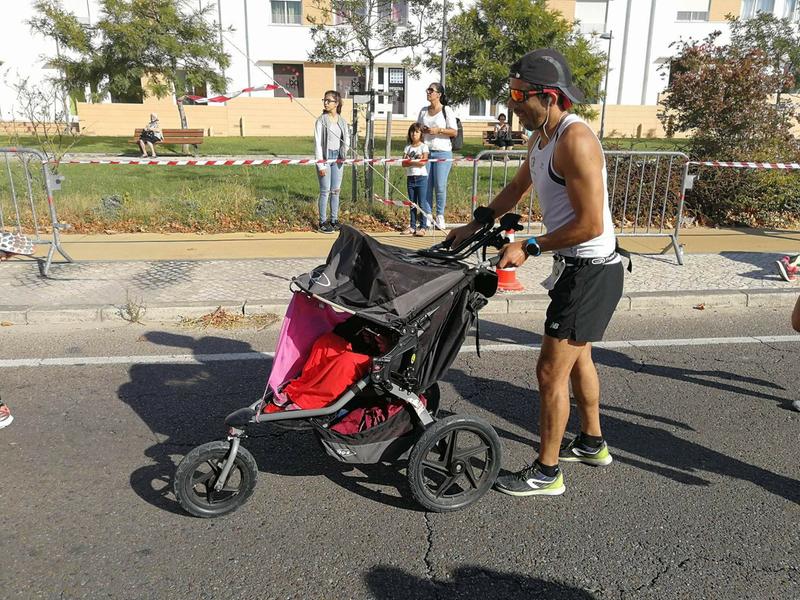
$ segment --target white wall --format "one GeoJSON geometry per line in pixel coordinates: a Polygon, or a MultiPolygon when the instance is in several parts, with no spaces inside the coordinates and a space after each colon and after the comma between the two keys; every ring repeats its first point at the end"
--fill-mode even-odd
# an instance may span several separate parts
{"type": "MultiPolygon", "coordinates": [[[[613,32],[607,100],[609,104],[656,104],[658,95],[667,84],[658,71],[658,66],[675,52],[669,45],[677,39],[701,39],[716,29],[726,30],[725,23],[680,23],[676,21],[677,0],[609,0],[607,29],[613,32]],[[626,28],[626,16],[629,9],[630,14],[626,28]]],[[[216,21],[221,13],[223,27],[233,26],[234,32],[224,32],[223,44],[233,63],[225,72],[230,81],[228,91],[269,83],[273,62],[304,62],[313,46],[309,27],[300,25],[271,25],[270,0],[218,0],[219,6],[211,15],[216,21]]],[[[56,54],[55,42],[30,34],[30,28],[23,22],[32,16],[31,1],[4,3],[5,24],[0,39],[0,59],[5,63],[0,69],[4,79],[9,82],[29,75],[33,81],[42,81],[50,72],[43,68],[41,56],[56,54]]],[[[407,78],[406,116],[413,118],[425,103],[425,89],[429,83],[439,79],[438,73],[427,72],[418,79],[407,78]]],[[[13,92],[8,85],[0,85],[0,119],[21,119],[13,92]]],[[[62,0],[79,18],[88,22],[96,20],[98,13],[97,0],[62,0]]],[[[384,56],[379,64],[383,66],[399,66],[403,55],[398,54],[384,56]]],[[[775,14],[783,17],[791,0],[775,0],[775,14]]],[[[463,106],[456,109],[461,119],[468,119],[468,106],[463,106]]],[[[604,40],[596,39],[597,48],[607,52],[608,43],[604,40]]],[[[315,97],[310,107],[316,112],[318,108],[315,97]]],[[[201,6],[213,0],[194,0],[201,6]]],[[[331,88],[335,84],[331,74],[331,88]]]]}

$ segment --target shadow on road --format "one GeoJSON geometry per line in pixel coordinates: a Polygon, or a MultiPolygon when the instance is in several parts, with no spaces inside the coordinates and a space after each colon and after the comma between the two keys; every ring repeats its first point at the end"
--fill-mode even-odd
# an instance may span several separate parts
{"type": "Polygon", "coordinates": [[[586,591],[556,582],[541,579],[522,574],[503,572],[472,566],[461,567],[453,571],[451,576],[446,580],[442,581],[417,577],[398,568],[386,566],[378,566],[371,569],[365,576],[365,581],[373,597],[379,600],[424,600],[457,598],[464,600],[534,600],[538,599],[557,600],[593,600],[595,596],[586,591]]]}
{"type": "MultiPolygon", "coordinates": [[[[164,510],[185,515],[174,498],[171,487],[177,462],[194,447],[207,442],[226,438],[224,418],[233,411],[248,405],[261,397],[271,366],[271,361],[250,360],[230,361],[203,360],[204,355],[250,353],[255,351],[248,343],[220,337],[208,336],[200,338],[153,330],[143,336],[147,342],[191,352],[201,362],[193,364],[135,364],[129,370],[130,381],[119,387],[118,395],[151,430],[155,443],[144,452],[149,461],[130,475],[131,488],[144,500],[164,510]]],[[[403,461],[392,465],[360,465],[356,468],[328,457],[310,431],[290,431],[266,424],[252,428],[252,436],[243,443],[254,455],[261,471],[292,477],[321,475],[348,490],[369,499],[401,509],[421,510],[409,497],[403,461]],[[399,494],[382,492],[381,488],[399,490],[399,494]]]]}
{"type": "MultiPolygon", "coordinates": [[[[776,495],[796,503],[800,503],[800,486],[797,481],[736,459],[680,437],[655,425],[661,424],[687,431],[695,431],[689,424],[660,416],[637,411],[600,402],[604,434],[614,449],[623,451],[627,456],[616,454],[615,460],[667,477],[682,484],[708,486],[711,482],[701,476],[704,471],[750,482],[776,495]],[[619,415],[634,417],[645,423],[628,420],[619,415]]],[[[538,418],[539,396],[537,391],[508,382],[488,379],[453,370],[447,378],[461,396],[517,426],[531,431],[538,418]]],[[[772,382],[718,370],[701,370],[641,363],[622,353],[606,349],[595,349],[593,354],[597,364],[709,387],[726,392],[783,402],[788,402],[784,398],[734,385],[731,381],[782,389],[772,382]]],[[[530,444],[532,440],[496,427],[498,434],[505,439],[530,444]]],[[[568,431],[577,431],[577,409],[572,409],[568,431]]],[[[531,385],[535,385],[535,375],[531,368],[531,385]]]]}

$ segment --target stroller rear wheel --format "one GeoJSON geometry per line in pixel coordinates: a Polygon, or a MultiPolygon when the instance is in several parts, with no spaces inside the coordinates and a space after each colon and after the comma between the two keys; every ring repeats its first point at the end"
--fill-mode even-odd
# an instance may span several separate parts
{"type": "Polygon", "coordinates": [[[433,512],[455,511],[471,505],[483,496],[493,484],[499,471],[501,462],[501,444],[496,432],[487,422],[479,418],[461,415],[453,415],[436,422],[427,428],[413,448],[408,462],[407,475],[413,497],[426,509],[433,512]]]}
{"type": "Polygon", "coordinates": [[[218,491],[214,490],[232,445],[225,441],[216,441],[199,446],[186,455],[177,468],[174,485],[175,494],[181,506],[192,515],[205,518],[221,516],[235,510],[245,503],[254,490],[257,474],[257,464],[252,455],[243,447],[239,447],[233,466],[223,488],[218,491]]]}

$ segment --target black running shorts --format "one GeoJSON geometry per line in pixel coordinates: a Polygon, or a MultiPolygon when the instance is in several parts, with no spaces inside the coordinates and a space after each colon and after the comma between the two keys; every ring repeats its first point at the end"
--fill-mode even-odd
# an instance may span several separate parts
{"type": "Polygon", "coordinates": [[[622,295],[624,274],[622,261],[612,264],[567,266],[553,289],[549,293],[551,301],[546,313],[545,334],[558,339],[569,339],[580,342],[592,342],[601,340],[622,295]]]}

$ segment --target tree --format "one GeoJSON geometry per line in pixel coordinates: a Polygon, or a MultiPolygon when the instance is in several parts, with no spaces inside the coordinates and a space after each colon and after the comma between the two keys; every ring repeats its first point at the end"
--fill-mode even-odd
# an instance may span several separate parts
{"type": "Polygon", "coordinates": [[[775,70],[768,56],[761,49],[728,45],[716,45],[720,32],[714,32],[702,41],[680,41],[675,44],[677,50],[670,67],[670,82],[660,103],[662,109],[658,116],[669,133],[692,132],[691,148],[694,155],[700,159],[734,160],[738,159],[771,160],[785,152],[794,152],[794,141],[786,123],[795,121],[792,107],[780,109],[769,101],[769,94],[776,90],[786,89],[788,77],[784,72],[775,70]]]}
{"type": "MultiPolygon", "coordinates": [[[[594,50],[591,43],[577,32],[572,22],[566,20],[558,13],[547,9],[545,0],[477,0],[476,4],[448,21],[447,58],[447,95],[452,102],[461,103],[472,97],[497,102],[507,98],[509,67],[525,53],[538,48],[551,47],[563,53],[571,68],[576,85],[591,99],[597,98],[605,67],[605,55],[594,50]]],[[[425,64],[432,69],[440,68],[441,58],[436,52],[430,52],[425,64]]],[[[591,117],[593,112],[585,107],[576,107],[576,112],[591,117]]]]}
{"type": "MultiPolygon", "coordinates": [[[[312,0],[318,14],[306,17],[312,25],[311,34],[315,45],[309,54],[310,61],[328,63],[350,63],[360,70],[365,70],[368,90],[374,90],[375,64],[378,58],[408,48],[412,52],[400,61],[410,75],[415,76],[423,57],[418,51],[441,37],[441,19],[436,17],[442,13],[441,5],[435,0],[312,0]]],[[[374,134],[373,122],[374,100],[373,94],[367,113],[367,129],[365,137],[365,156],[373,158],[374,134]]],[[[366,185],[368,196],[372,193],[372,167],[366,170],[366,185]]]]}
{"type": "MultiPolygon", "coordinates": [[[[56,56],[47,58],[48,64],[60,72],[60,82],[67,90],[81,94],[88,87],[92,101],[98,101],[110,94],[112,98],[141,99],[145,93],[162,98],[174,93],[179,97],[195,87],[207,85],[216,92],[224,92],[227,81],[219,72],[230,65],[230,56],[223,50],[216,23],[209,17],[215,5],[207,4],[198,10],[176,0],[100,0],[100,16],[94,25],[83,25],[56,0],[37,0],[34,4],[35,16],[28,21],[33,31],[55,39],[59,49],[56,56]]],[[[177,101],[182,128],[188,127],[182,101],[177,101]]]]}
{"type": "Polygon", "coordinates": [[[776,95],[776,103],[780,103],[780,94],[797,91],[800,80],[800,34],[790,19],[786,18],[779,19],[769,13],[759,12],[754,18],[745,20],[729,16],[731,31],[731,45],[746,51],[762,50],[767,59],[772,73],[779,76],[775,80],[779,87],[772,90],[776,95]]]}

